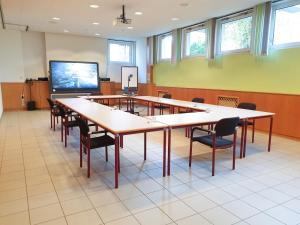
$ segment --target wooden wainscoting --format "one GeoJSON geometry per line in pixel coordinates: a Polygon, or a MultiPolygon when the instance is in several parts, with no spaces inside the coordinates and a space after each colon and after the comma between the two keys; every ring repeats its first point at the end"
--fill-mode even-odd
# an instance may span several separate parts
{"type": "MultiPolygon", "coordinates": [[[[30,100],[29,84],[13,82],[9,82],[11,83],[1,83],[2,94],[3,102],[3,106],[4,110],[22,110],[26,109],[26,102],[30,100]],[[24,95],[24,99],[22,102],[22,95],[24,95]]],[[[48,108],[48,104],[46,99],[49,97],[49,86],[48,82],[42,81],[35,81],[32,83],[31,90],[31,100],[35,101],[37,109],[44,109],[48,108]]]]}
{"type": "MultiPolygon", "coordinates": [[[[275,94],[269,93],[244,92],[240,91],[213,90],[207,89],[186,88],[169,87],[157,87],[153,89],[152,95],[157,95],[157,90],[162,90],[167,91],[172,94],[172,98],[183,100],[190,100],[195,97],[200,97],[204,98],[206,103],[217,104],[217,98],[219,95],[230,96],[234,96],[238,97],[240,102],[254,102],[257,106],[257,110],[272,112],[276,113],[274,120],[273,132],[277,134],[283,135],[296,138],[300,138],[300,120],[298,117],[300,114],[300,95],[275,94]]],[[[256,124],[257,129],[264,131],[268,131],[269,127],[269,120],[265,119],[258,119],[256,124]]]]}

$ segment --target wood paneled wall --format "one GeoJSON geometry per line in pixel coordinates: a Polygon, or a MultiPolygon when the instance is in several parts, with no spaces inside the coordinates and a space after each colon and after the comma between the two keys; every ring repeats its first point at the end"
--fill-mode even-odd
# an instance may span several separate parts
{"type": "MultiPolygon", "coordinates": [[[[300,138],[300,120],[298,117],[300,114],[300,95],[273,94],[269,93],[242,92],[238,91],[215,90],[203,89],[187,88],[169,87],[156,87],[153,91],[153,95],[157,95],[157,90],[163,90],[168,92],[172,94],[172,98],[184,100],[190,100],[195,97],[203,97],[206,103],[217,104],[217,98],[219,95],[230,96],[234,96],[239,97],[239,102],[254,102],[257,106],[257,110],[272,112],[276,113],[274,120],[274,124],[273,129],[274,133],[287,136],[296,138],[300,138]]],[[[258,119],[256,124],[257,129],[264,131],[268,131],[269,127],[269,121],[266,119],[258,119]]]]}
{"type": "MultiPolygon", "coordinates": [[[[172,98],[184,100],[190,100],[195,97],[203,97],[206,103],[216,104],[218,95],[233,96],[239,97],[239,102],[254,102],[257,106],[257,110],[273,112],[276,113],[274,121],[274,128],[273,126],[274,133],[296,138],[300,138],[300,120],[297,115],[300,115],[300,95],[292,95],[248,92],[204,89],[169,87],[157,87],[153,84],[139,84],[138,93],[140,95],[150,95],[157,96],[157,91],[160,90],[166,91],[172,94],[172,98]]],[[[27,108],[22,103],[21,96],[24,88],[25,98],[25,103],[27,102],[29,95],[29,91],[28,86],[26,86],[22,83],[2,83],[1,86],[2,89],[3,105],[4,110],[21,110],[27,108]]],[[[46,99],[49,95],[49,91],[48,82],[36,82],[32,87],[32,99],[35,101],[38,108],[44,108],[48,107],[46,99]]],[[[116,94],[121,91],[121,84],[113,82],[101,82],[101,92],[106,95],[116,94]]],[[[268,131],[269,127],[269,121],[265,119],[257,120],[257,129],[265,131],[268,131]]]]}

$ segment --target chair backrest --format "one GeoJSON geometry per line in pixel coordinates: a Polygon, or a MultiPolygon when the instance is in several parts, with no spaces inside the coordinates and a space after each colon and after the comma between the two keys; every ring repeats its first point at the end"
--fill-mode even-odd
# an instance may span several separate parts
{"type": "Polygon", "coordinates": [[[60,105],[57,105],[57,109],[58,109],[59,116],[64,117],[66,116],[66,112],[64,108],[60,105]]]}
{"type": "Polygon", "coordinates": [[[165,94],[161,97],[164,98],[171,99],[172,98],[171,94],[167,94],[169,93],[165,94]]]}
{"type": "Polygon", "coordinates": [[[219,137],[231,135],[235,133],[235,130],[238,125],[238,123],[240,120],[240,118],[238,117],[234,117],[232,118],[228,118],[222,119],[216,123],[215,128],[216,136],[219,137]]]}
{"type": "Polygon", "coordinates": [[[238,108],[252,110],[256,110],[256,104],[247,102],[241,102],[243,103],[239,103],[238,108]]]}
{"type": "Polygon", "coordinates": [[[47,98],[48,103],[50,108],[53,109],[55,104],[54,103],[50,98],[47,98]]]}
{"type": "Polygon", "coordinates": [[[205,99],[204,101],[204,98],[203,98],[195,97],[197,98],[193,98],[192,101],[192,102],[199,103],[204,103],[205,99]]]}
{"type": "Polygon", "coordinates": [[[75,118],[78,123],[81,135],[85,136],[86,137],[87,137],[90,130],[89,131],[89,127],[86,121],[81,118],[77,116],[75,116],[75,118]]]}

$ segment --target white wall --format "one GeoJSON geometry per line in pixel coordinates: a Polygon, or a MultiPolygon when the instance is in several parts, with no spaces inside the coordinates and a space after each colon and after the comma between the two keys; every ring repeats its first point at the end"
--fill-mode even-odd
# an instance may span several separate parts
{"type": "Polygon", "coordinates": [[[46,47],[46,51],[47,67],[49,67],[48,63],[50,59],[51,60],[65,60],[82,61],[99,62],[99,73],[102,78],[106,73],[106,55],[107,41],[106,39],[85,37],[80,36],[68,35],[55,34],[45,33],[46,47]]]}
{"type": "MultiPolygon", "coordinates": [[[[87,37],[72,35],[35,32],[25,32],[0,29],[0,77],[3,82],[23,82],[27,78],[36,78],[46,76],[48,76],[48,67],[49,60],[63,60],[86,61],[94,61],[99,63],[99,71],[101,77],[108,77],[112,79],[110,81],[121,82],[121,66],[125,64],[111,64],[107,62],[107,39],[92,37],[87,37]]],[[[144,83],[146,82],[146,51],[147,47],[146,42],[146,38],[141,38],[136,40],[136,64],[139,68],[139,82],[144,83]]]]}
{"type": "Polygon", "coordinates": [[[45,38],[45,34],[40,32],[23,32],[21,33],[22,41],[23,61],[24,65],[24,69],[25,77],[35,79],[39,77],[44,77],[47,75],[46,70],[47,72],[46,65],[46,57],[45,38]]]}
{"type": "Polygon", "coordinates": [[[141,38],[136,41],[136,64],[138,67],[138,78],[139,83],[147,83],[147,59],[146,61],[147,55],[147,39],[145,38],[141,38]]]}
{"type": "Polygon", "coordinates": [[[24,82],[25,78],[24,71],[23,57],[22,48],[22,37],[20,31],[4,30],[0,28],[0,78],[1,82],[24,82]]]}

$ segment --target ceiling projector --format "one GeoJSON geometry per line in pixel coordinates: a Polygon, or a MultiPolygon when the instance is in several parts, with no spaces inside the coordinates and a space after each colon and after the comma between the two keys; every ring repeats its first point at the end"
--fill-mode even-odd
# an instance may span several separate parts
{"type": "Polygon", "coordinates": [[[125,5],[122,5],[122,14],[114,20],[113,21],[113,26],[126,26],[131,24],[132,23],[132,19],[130,19],[126,18],[125,7],[125,5]]]}

